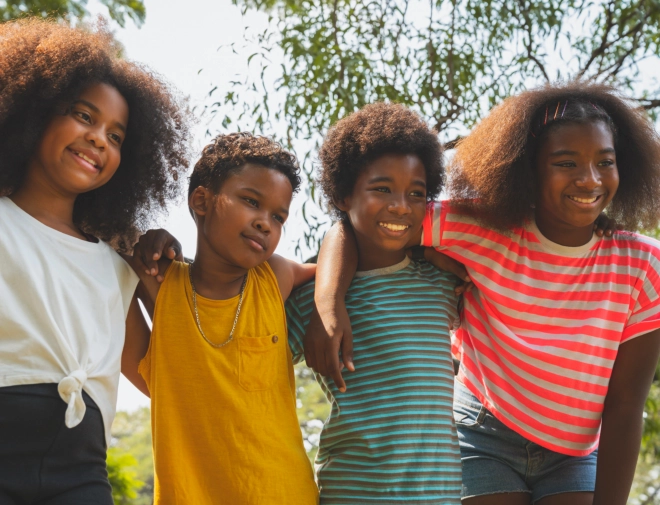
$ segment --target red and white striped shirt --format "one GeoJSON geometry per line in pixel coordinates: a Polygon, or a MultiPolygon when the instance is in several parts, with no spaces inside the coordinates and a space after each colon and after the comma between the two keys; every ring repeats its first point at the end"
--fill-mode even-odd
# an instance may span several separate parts
{"type": "Polygon", "coordinates": [[[465,265],[476,288],[465,295],[461,326],[455,336],[455,348],[462,358],[459,378],[499,420],[526,438],[556,452],[577,456],[589,454],[597,447],[604,403],[612,370],[620,343],[660,328],[660,242],[631,232],[617,232],[613,238],[599,238],[595,235],[589,243],[579,247],[562,246],[547,240],[533,223],[505,234],[480,226],[476,221],[453,210],[448,201],[429,204],[424,224],[423,245],[432,246],[465,265]]]}

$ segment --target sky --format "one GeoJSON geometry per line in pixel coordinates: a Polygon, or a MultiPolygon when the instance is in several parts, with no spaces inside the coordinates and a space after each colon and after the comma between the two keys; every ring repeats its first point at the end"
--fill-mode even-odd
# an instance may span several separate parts
{"type": "MultiPolygon", "coordinates": [[[[268,25],[268,16],[262,13],[249,12],[244,17],[239,8],[232,5],[230,0],[189,0],[185,2],[170,0],[145,0],[146,12],[146,22],[139,28],[128,20],[125,29],[111,22],[116,37],[125,47],[125,57],[129,60],[142,63],[159,74],[189,100],[190,106],[200,108],[209,103],[209,90],[218,85],[213,97],[220,96],[227,87],[230,80],[249,71],[247,64],[248,53],[235,54],[227,47],[234,42],[240,44],[243,39],[246,27],[252,32],[265,29],[268,25]]],[[[168,216],[159,223],[181,241],[185,256],[193,257],[195,252],[195,227],[184,202],[171,209],[168,216]]],[[[295,259],[294,248],[304,226],[299,211],[303,198],[300,194],[294,198],[291,215],[286,225],[277,253],[288,258],[295,259]]],[[[132,410],[140,406],[148,406],[150,401],[121,376],[117,410],[132,410]]],[[[193,143],[193,163],[208,139],[204,134],[209,126],[203,119],[196,125],[193,143]]],[[[94,14],[108,12],[97,0],[88,3],[88,9],[94,14]]],[[[273,57],[277,64],[277,53],[273,57]]]]}

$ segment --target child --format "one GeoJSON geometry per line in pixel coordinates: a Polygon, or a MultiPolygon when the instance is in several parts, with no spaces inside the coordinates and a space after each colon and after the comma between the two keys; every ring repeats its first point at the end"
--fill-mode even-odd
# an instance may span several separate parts
{"type": "Polygon", "coordinates": [[[239,133],[219,136],[204,149],[190,179],[189,203],[198,231],[196,256],[193,264],[161,259],[158,271],[165,272],[162,284],[142,268],[135,266],[146,289],[147,305],[155,302],[151,340],[135,344],[128,366],[139,371],[148,387],[152,403],[152,425],[155,471],[155,504],[236,505],[317,504],[318,493],[296,415],[295,384],[283,302],[294,287],[314,277],[315,265],[300,265],[274,255],[293,195],[300,183],[296,158],[268,138],[239,133]]]}
{"type": "MultiPolygon", "coordinates": [[[[424,226],[423,245],[438,247],[442,252],[464,263],[477,289],[465,295],[463,316],[456,340],[462,357],[454,407],[463,461],[463,495],[465,504],[574,504],[625,504],[632,481],[641,437],[643,408],[660,352],[660,254],[656,240],[626,232],[615,233],[611,240],[593,235],[594,220],[605,209],[628,229],[657,227],[660,198],[660,142],[647,118],[606,86],[577,82],[540,88],[509,99],[493,111],[456,150],[450,194],[454,200],[430,206],[424,226]]],[[[326,255],[334,250],[335,268],[349,248],[326,243],[326,255]]]]}
{"type": "MultiPolygon", "coordinates": [[[[346,379],[347,387],[341,389],[318,374],[317,378],[333,407],[322,432],[316,464],[321,500],[323,505],[369,503],[458,504],[460,500],[461,474],[458,442],[451,410],[454,377],[449,334],[456,314],[455,278],[426,263],[411,262],[405,254],[409,238],[419,234],[427,202],[440,192],[443,177],[442,154],[437,137],[417,115],[399,104],[372,104],[338,122],[328,133],[320,151],[322,188],[335,216],[350,223],[355,233],[358,252],[358,272],[350,285],[346,299],[348,313],[353,321],[357,370],[346,379]]],[[[287,304],[290,343],[295,362],[303,358],[303,336],[314,307],[314,282],[296,291],[287,304]]]]}
{"type": "Polygon", "coordinates": [[[186,122],[165,85],[138,66],[118,58],[110,34],[92,33],[45,21],[21,21],[0,25],[0,192],[0,239],[0,469],[0,503],[5,505],[38,503],[44,505],[113,504],[105,460],[115,408],[124,334],[148,330],[133,295],[138,278],[107,242],[128,244],[147,217],[160,207],[176,187],[175,178],[186,162],[186,122]]]}

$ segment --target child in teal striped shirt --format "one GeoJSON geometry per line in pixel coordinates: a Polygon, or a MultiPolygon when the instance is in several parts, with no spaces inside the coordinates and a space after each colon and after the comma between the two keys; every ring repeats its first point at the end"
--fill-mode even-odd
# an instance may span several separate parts
{"type": "MultiPolygon", "coordinates": [[[[358,270],[345,298],[353,328],[356,370],[346,377],[346,390],[340,391],[330,379],[316,375],[333,408],[322,432],[316,464],[322,505],[367,503],[390,504],[460,504],[461,460],[452,412],[454,377],[449,332],[457,316],[456,278],[425,263],[410,261],[406,255],[407,243],[420,231],[427,202],[439,194],[443,178],[442,151],[436,136],[416,114],[401,105],[372,104],[338,122],[328,133],[320,153],[322,164],[321,185],[334,214],[351,223],[359,251],[358,270]]],[[[314,282],[300,288],[286,304],[291,349],[296,361],[303,359],[303,337],[314,306],[314,282]]]]}

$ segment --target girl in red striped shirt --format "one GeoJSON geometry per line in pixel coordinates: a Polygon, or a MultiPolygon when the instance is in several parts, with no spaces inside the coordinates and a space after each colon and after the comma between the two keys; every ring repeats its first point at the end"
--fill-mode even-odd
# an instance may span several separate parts
{"type": "MultiPolygon", "coordinates": [[[[454,408],[463,461],[463,498],[465,505],[551,505],[625,505],[634,473],[641,437],[644,405],[660,354],[660,243],[629,231],[601,237],[593,232],[596,219],[603,210],[629,230],[657,228],[660,205],[660,141],[646,115],[609,87],[578,82],[532,90],[503,101],[458,147],[450,169],[450,201],[430,205],[421,242],[464,264],[477,289],[465,294],[461,326],[453,339],[461,364],[457,379],[454,408]]],[[[343,292],[338,280],[324,279],[325,268],[319,263],[317,303],[332,342],[350,331],[340,303],[326,293],[343,292]]],[[[332,231],[320,258],[333,257],[333,268],[350,268],[353,257],[350,230],[343,225],[332,231]]],[[[309,338],[310,357],[326,344],[309,338]]],[[[437,262],[440,254],[429,248],[425,254],[430,261],[437,262]]]]}

